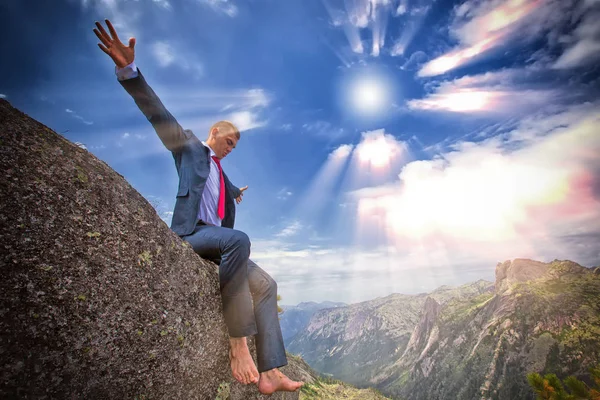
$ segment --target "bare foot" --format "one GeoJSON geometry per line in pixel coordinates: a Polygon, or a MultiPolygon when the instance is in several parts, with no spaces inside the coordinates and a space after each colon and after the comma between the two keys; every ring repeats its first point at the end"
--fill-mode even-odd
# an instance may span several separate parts
{"type": "Polygon", "coordinates": [[[259,373],[250,354],[245,336],[242,338],[230,338],[230,344],[231,346],[229,354],[231,365],[232,374],[236,380],[244,384],[257,383],[259,379],[259,373]]]}
{"type": "Polygon", "coordinates": [[[261,373],[258,385],[258,389],[262,394],[269,395],[277,391],[284,391],[293,392],[298,390],[305,383],[293,381],[282,373],[276,368],[275,368],[268,371],[261,373]]]}

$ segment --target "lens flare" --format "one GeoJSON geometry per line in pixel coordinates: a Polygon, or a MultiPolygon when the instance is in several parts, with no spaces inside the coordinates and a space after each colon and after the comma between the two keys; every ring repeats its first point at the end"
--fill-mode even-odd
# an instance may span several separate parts
{"type": "Polygon", "coordinates": [[[365,119],[376,119],[384,117],[393,109],[395,90],[394,81],[384,69],[371,66],[365,67],[348,72],[340,81],[339,90],[339,101],[345,113],[354,118],[365,119]]]}

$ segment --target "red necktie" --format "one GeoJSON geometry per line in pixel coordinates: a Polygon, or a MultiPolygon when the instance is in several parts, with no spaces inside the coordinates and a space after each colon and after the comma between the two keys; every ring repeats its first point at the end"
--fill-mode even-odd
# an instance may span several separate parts
{"type": "Polygon", "coordinates": [[[220,161],[216,156],[212,156],[213,161],[214,160],[218,167],[220,175],[220,189],[219,194],[218,213],[219,219],[223,219],[225,215],[225,184],[224,177],[220,161]]]}

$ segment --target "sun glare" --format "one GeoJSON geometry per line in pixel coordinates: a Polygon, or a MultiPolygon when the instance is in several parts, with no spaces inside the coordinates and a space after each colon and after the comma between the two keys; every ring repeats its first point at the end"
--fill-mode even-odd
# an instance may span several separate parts
{"type": "Polygon", "coordinates": [[[371,77],[367,77],[359,79],[352,83],[351,96],[352,105],[359,113],[372,114],[385,107],[385,103],[387,95],[386,90],[381,81],[374,79],[371,77]]]}
{"type": "Polygon", "coordinates": [[[392,105],[394,101],[394,81],[382,70],[377,69],[373,67],[358,71],[354,71],[343,77],[340,83],[339,97],[342,105],[345,111],[352,116],[364,119],[369,119],[383,117],[392,109],[392,105]]]}
{"type": "Polygon", "coordinates": [[[357,148],[358,157],[361,163],[367,163],[376,168],[381,168],[389,165],[394,152],[394,147],[389,144],[385,137],[382,135],[377,137],[363,141],[357,148]]]}

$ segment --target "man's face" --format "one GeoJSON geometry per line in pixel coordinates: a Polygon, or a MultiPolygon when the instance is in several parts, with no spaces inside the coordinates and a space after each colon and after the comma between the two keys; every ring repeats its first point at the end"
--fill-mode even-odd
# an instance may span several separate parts
{"type": "Polygon", "coordinates": [[[234,131],[221,128],[219,131],[213,133],[214,135],[214,143],[213,150],[218,158],[223,159],[236,147],[238,140],[234,131]]]}

